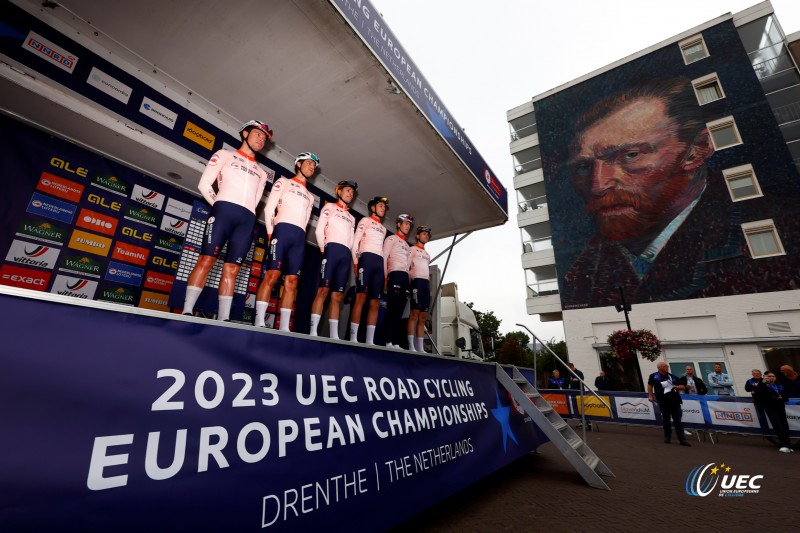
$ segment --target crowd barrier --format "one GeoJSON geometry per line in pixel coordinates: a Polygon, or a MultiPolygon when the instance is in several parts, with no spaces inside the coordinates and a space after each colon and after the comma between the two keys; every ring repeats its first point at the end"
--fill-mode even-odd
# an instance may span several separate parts
{"type": "MultiPolygon", "coordinates": [[[[598,391],[597,394],[610,406],[610,410],[590,393],[584,391],[583,404],[578,390],[540,389],[540,393],[563,418],[580,418],[583,410],[587,419],[592,420],[641,425],[661,426],[662,420],[658,404],[650,402],[645,393],[598,391]]],[[[682,422],[685,427],[711,431],[774,435],[772,427],[763,411],[754,405],[751,398],[738,396],[734,397],[705,395],[683,395],[682,409],[683,413],[682,422]]],[[[793,398],[786,404],[786,412],[791,436],[800,437],[800,399],[793,398]]]]}

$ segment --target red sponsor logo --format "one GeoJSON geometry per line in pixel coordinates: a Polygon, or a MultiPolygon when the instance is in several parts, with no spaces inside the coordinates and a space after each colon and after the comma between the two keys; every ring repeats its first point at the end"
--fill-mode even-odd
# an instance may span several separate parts
{"type": "Polygon", "coordinates": [[[41,191],[76,203],[80,200],[84,187],[83,185],[57,176],[43,171],[36,188],[41,191]]]}
{"type": "Polygon", "coordinates": [[[248,292],[257,292],[259,283],[259,279],[257,278],[252,277],[249,279],[248,288],[248,292]]]}
{"type": "Polygon", "coordinates": [[[174,280],[174,276],[152,271],[148,271],[146,275],[144,286],[145,288],[159,291],[170,292],[172,288],[174,280]]]}
{"type": "Polygon", "coordinates": [[[0,270],[0,284],[39,291],[45,291],[52,273],[25,268],[4,264],[0,270]]]}
{"type": "Polygon", "coordinates": [[[85,208],[81,208],[76,225],[91,230],[109,235],[113,235],[115,233],[118,222],[118,220],[103,214],[85,208]]]}
{"type": "Polygon", "coordinates": [[[260,278],[260,277],[262,270],[262,264],[260,263],[253,263],[251,267],[251,276],[253,277],[260,278]]]}
{"type": "Polygon", "coordinates": [[[117,241],[115,244],[114,251],[112,255],[112,259],[117,259],[125,262],[142,266],[146,264],[149,253],[148,249],[117,241]]]}

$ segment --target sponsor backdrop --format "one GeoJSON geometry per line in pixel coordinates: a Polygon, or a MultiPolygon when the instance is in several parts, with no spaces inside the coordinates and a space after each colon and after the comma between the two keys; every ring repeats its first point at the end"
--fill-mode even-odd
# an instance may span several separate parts
{"type": "MultiPolygon", "coordinates": [[[[682,421],[686,427],[722,431],[774,434],[767,418],[762,411],[756,409],[749,397],[729,397],[684,395],[682,407],[683,415],[682,421]]],[[[662,422],[660,411],[657,405],[650,402],[644,393],[614,392],[603,391],[602,397],[612,408],[611,414],[593,395],[585,394],[586,418],[601,421],[612,421],[618,423],[655,425],[660,426],[662,422]]],[[[558,406],[557,411],[566,418],[580,418],[580,396],[577,391],[552,391],[542,390],[543,397],[549,401],[556,401],[558,406]]],[[[800,436],[800,399],[791,399],[785,408],[792,436],[800,436]]],[[[532,373],[525,370],[526,377],[532,380],[532,373]]]]}
{"type": "Polygon", "coordinates": [[[528,418],[515,414],[495,377],[495,365],[366,349],[349,343],[321,342],[230,325],[202,324],[35,299],[0,294],[0,321],[15,334],[4,339],[3,371],[0,375],[0,404],[5,406],[0,444],[0,530],[31,529],[129,530],[164,529],[227,531],[262,530],[380,531],[430,506],[530,452],[546,440],[528,418]],[[42,335],[42,317],[46,317],[48,338],[62,339],[57,349],[38,349],[35,340],[42,335]]]}

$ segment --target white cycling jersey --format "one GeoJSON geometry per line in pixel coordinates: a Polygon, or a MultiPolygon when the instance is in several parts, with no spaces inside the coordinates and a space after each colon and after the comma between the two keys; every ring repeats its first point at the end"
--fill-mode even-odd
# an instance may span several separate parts
{"type": "Polygon", "coordinates": [[[254,158],[239,150],[219,150],[210,159],[199,181],[198,188],[208,203],[212,205],[218,200],[230,202],[244,207],[255,214],[255,209],[261,198],[268,179],[266,172],[259,166],[254,158]],[[219,192],[214,192],[213,185],[216,180],[219,192]]]}

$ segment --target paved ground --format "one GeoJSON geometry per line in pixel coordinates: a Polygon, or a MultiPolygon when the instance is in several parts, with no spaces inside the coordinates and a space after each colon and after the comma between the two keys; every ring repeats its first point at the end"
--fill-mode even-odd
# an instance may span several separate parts
{"type": "Polygon", "coordinates": [[[660,428],[600,424],[600,432],[586,433],[589,444],[617,477],[606,479],[611,491],[590,488],[551,444],[543,445],[539,450],[395,528],[393,533],[420,532],[539,532],[596,531],[631,532],[654,531],[687,532],[725,531],[787,532],[796,530],[800,520],[798,492],[800,488],[800,453],[784,454],[764,437],[722,434],[717,444],[699,443],[696,436],[690,437],[692,448],[663,443],[660,428]],[[731,467],[730,474],[764,475],[759,493],[736,497],[720,497],[717,491],[705,498],[686,495],[686,481],[691,469],[709,463],[731,467]]]}

